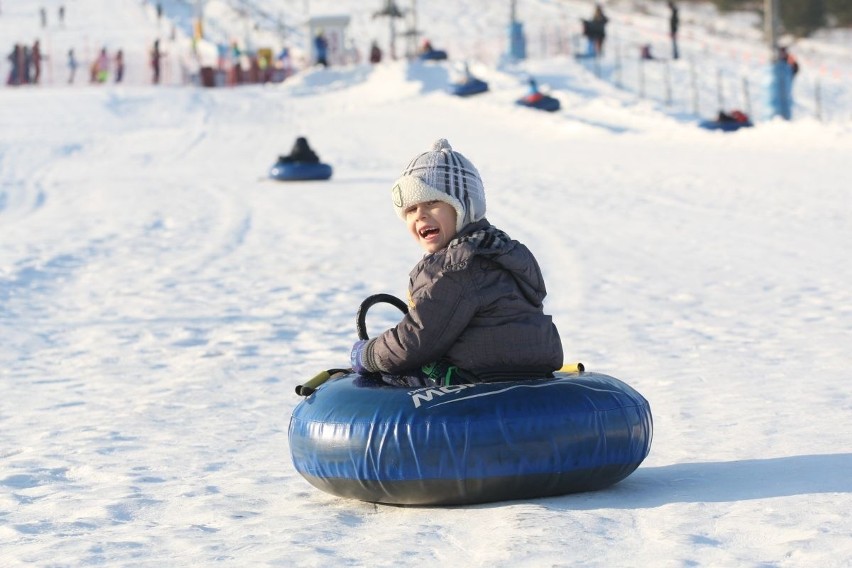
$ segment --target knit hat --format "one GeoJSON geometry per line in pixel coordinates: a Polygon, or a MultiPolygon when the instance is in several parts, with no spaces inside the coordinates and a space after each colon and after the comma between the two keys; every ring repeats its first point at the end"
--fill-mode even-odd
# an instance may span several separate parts
{"type": "Polygon", "coordinates": [[[411,160],[394,184],[392,191],[393,205],[399,217],[404,219],[406,209],[412,205],[433,200],[446,202],[454,207],[457,213],[456,224],[456,232],[468,224],[480,220],[485,216],[486,206],[483,186],[479,173],[473,164],[459,152],[453,151],[448,141],[442,138],[434,143],[431,150],[420,154],[411,160]]]}

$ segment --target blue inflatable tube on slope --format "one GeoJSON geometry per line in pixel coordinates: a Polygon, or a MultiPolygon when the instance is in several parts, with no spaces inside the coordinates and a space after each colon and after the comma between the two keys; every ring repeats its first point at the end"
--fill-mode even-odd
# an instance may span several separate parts
{"type": "Polygon", "coordinates": [[[526,97],[516,100],[516,104],[520,106],[524,106],[548,112],[554,112],[560,110],[561,105],[558,99],[544,94],[542,97],[533,99],[526,97]]]}
{"type": "Polygon", "coordinates": [[[452,84],[448,89],[448,93],[458,96],[464,97],[486,92],[489,88],[487,82],[476,78],[472,78],[466,82],[452,84]]]}
{"type": "Polygon", "coordinates": [[[742,128],[752,127],[753,125],[752,121],[740,122],[724,122],[716,120],[703,120],[699,122],[699,127],[708,130],[719,130],[727,132],[732,132],[742,128]]]}
{"type": "Polygon", "coordinates": [[[319,163],[291,162],[282,162],[278,161],[269,171],[269,177],[281,181],[297,181],[326,180],[330,178],[332,174],[332,168],[329,164],[319,163]]]}
{"type": "Polygon", "coordinates": [[[434,49],[422,53],[418,56],[420,60],[425,61],[439,61],[446,60],[448,57],[446,50],[438,50],[434,49]]]}
{"type": "Polygon", "coordinates": [[[602,489],[628,477],[648,455],[652,438],[652,417],[648,402],[636,391],[616,378],[597,373],[557,374],[555,378],[414,389],[388,386],[377,380],[350,374],[324,384],[295,408],[289,426],[290,449],[295,469],[317,488],[337,496],[372,502],[402,505],[456,505],[560,495],[575,492],[602,489]]]}

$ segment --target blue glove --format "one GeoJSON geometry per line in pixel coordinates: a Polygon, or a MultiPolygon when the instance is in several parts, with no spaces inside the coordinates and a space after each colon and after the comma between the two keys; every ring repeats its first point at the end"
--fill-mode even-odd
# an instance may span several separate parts
{"type": "Polygon", "coordinates": [[[363,362],[364,354],[368,340],[358,340],[353,346],[350,355],[350,363],[353,371],[361,375],[365,375],[370,372],[364,367],[363,362]]]}

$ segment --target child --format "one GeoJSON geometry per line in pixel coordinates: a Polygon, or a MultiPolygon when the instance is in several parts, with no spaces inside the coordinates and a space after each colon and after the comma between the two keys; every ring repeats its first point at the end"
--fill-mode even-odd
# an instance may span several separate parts
{"type": "Polygon", "coordinates": [[[305,137],[297,137],[293,147],[289,155],[285,155],[279,156],[279,163],[305,163],[316,164],[320,162],[319,157],[311,147],[305,137]]]}
{"type": "Polygon", "coordinates": [[[385,382],[405,386],[424,386],[548,377],[562,366],[563,352],[558,332],[550,317],[544,314],[542,304],[546,291],[541,271],[533,255],[523,244],[511,239],[485,219],[484,189],[478,171],[468,159],[453,150],[446,139],[438,139],[430,150],[413,158],[392,188],[392,197],[395,210],[426,254],[410,273],[409,290],[409,311],[398,325],[375,338],[356,342],[349,356],[353,369],[360,374],[380,372],[385,382]]]}

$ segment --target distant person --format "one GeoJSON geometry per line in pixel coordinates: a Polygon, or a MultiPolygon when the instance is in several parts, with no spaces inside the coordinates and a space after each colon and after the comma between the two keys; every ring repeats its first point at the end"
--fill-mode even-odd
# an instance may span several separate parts
{"type": "Polygon", "coordinates": [[[152,83],[156,85],[160,83],[161,61],[162,55],[160,48],[159,39],[154,41],[150,54],[150,62],[152,69],[152,83]]]}
{"type": "Polygon", "coordinates": [[[794,103],[793,90],[793,80],[799,69],[798,63],[786,47],[778,46],[775,59],[772,64],[772,80],[768,90],[769,98],[769,103],[768,107],[770,116],[780,116],[787,120],[791,120],[794,103]]]}
{"type": "Polygon", "coordinates": [[[229,83],[231,85],[236,85],[242,82],[242,53],[236,41],[232,41],[230,52],[230,60],[229,83]]]}
{"type": "Polygon", "coordinates": [[[123,78],[124,70],[125,69],[123,52],[120,48],[116,53],[114,60],[115,70],[115,83],[121,83],[123,78]]]}
{"type": "Polygon", "coordinates": [[[45,8],[41,7],[39,11],[40,17],[41,26],[42,28],[46,28],[47,24],[47,13],[45,8]]]}
{"type": "Polygon", "coordinates": [[[469,65],[466,60],[462,65],[460,83],[464,84],[468,84],[475,79],[469,67],[469,65]]]}
{"type": "Polygon", "coordinates": [[[538,87],[537,82],[532,76],[528,80],[528,96],[540,94],[538,87]]]}
{"type": "Polygon", "coordinates": [[[374,39],[371,44],[369,58],[370,63],[377,64],[381,62],[382,58],[382,51],[374,39]]]}
{"type": "Polygon", "coordinates": [[[314,46],[317,60],[317,64],[321,65],[324,67],[328,67],[328,42],[322,30],[319,30],[314,38],[314,46]]]}
{"type": "Polygon", "coordinates": [[[673,1],[669,1],[668,4],[670,11],[669,25],[670,29],[670,35],[672,43],[672,59],[679,59],[679,53],[677,40],[677,36],[679,28],[679,10],[673,1]]]}
{"type": "Polygon", "coordinates": [[[735,123],[744,124],[749,122],[750,120],[747,114],[739,110],[733,110],[729,113],[722,110],[719,110],[717,117],[717,121],[720,123],[735,123]]]}
{"type": "Polygon", "coordinates": [[[540,91],[538,87],[537,81],[531,76],[528,80],[528,90],[527,94],[524,98],[525,102],[534,103],[540,101],[544,96],[540,91]]]}
{"type": "Polygon", "coordinates": [[[21,51],[21,47],[19,44],[15,44],[11,52],[7,57],[10,63],[10,70],[7,79],[6,84],[11,86],[20,84],[21,78],[20,67],[21,51]]]}
{"type": "Polygon", "coordinates": [[[22,57],[20,64],[20,69],[22,74],[21,79],[21,84],[29,84],[31,80],[31,70],[32,60],[30,47],[23,44],[21,53],[22,57]]]}
{"type": "Polygon", "coordinates": [[[109,71],[109,58],[105,47],[101,49],[99,54],[92,64],[90,71],[90,81],[93,83],[103,83],[107,80],[109,71]]]}
{"type": "Polygon", "coordinates": [[[78,66],[78,62],[75,55],[73,47],[67,51],[67,63],[69,74],[68,80],[68,84],[72,84],[74,83],[76,71],[78,66]]]}
{"type": "Polygon", "coordinates": [[[316,164],[320,162],[318,155],[310,147],[306,138],[304,137],[298,137],[295,142],[290,154],[279,156],[278,163],[303,163],[316,164]]]}
{"type": "Polygon", "coordinates": [[[791,73],[792,78],[795,78],[799,70],[799,64],[797,60],[789,50],[789,48],[783,46],[778,48],[778,60],[784,62],[789,66],[791,73]]]}
{"type": "Polygon", "coordinates": [[[58,19],[61,27],[64,27],[65,9],[65,8],[64,4],[59,6],[58,11],[58,19]]]}
{"type": "Polygon", "coordinates": [[[283,75],[284,80],[291,75],[293,71],[289,48],[285,46],[281,50],[277,57],[276,67],[280,69],[283,75]]]}
{"type": "Polygon", "coordinates": [[[602,57],[604,42],[606,39],[606,25],[609,20],[604,13],[603,8],[600,4],[595,4],[595,10],[592,16],[592,20],[583,20],[583,32],[589,40],[591,46],[595,57],[602,57]]]}
{"type": "Polygon", "coordinates": [[[32,84],[39,84],[40,81],[42,56],[39,39],[35,40],[30,53],[33,71],[32,78],[32,84]]]}

